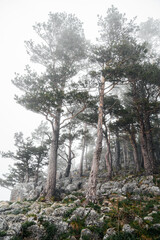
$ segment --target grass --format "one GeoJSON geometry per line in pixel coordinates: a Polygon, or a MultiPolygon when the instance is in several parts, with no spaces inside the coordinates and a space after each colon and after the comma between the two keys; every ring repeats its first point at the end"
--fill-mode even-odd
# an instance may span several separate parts
{"type": "Polygon", "coordinates": [[[89,202],[87,206],[88,207],[92,208],[93,209],[99,213],[101,213],[101,207],[98,205],[91,202],[89,202]]]}

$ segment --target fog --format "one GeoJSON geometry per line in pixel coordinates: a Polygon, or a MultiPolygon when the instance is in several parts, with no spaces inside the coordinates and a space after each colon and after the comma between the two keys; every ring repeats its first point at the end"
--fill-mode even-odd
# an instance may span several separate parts
{"type": "MultiPolygon", "coordinates": [[[[14,150],[14,141],[13,137],[15,132],[23,132],[25,136],[28,136],[40,123],[43,118],[39,115],[26,110],[22,107],[16,104],[14,100],[14,95],[18,92],[11,82],[15,72],[21,73],[28,62],[29,64],[29,58],[25,50],[24,41],[34,37],[34,33],[32,27],[35,22],[39,22],[47,20],[47,16],[49,12],[61,12],[74,13],[84,24],[85,33],[87,38],[91,40],[95,40],[97,33],[97,15],[104,15],[107,10],[112,4],[119,9],[120,13],[126,13],[128,19],[137,16],[137,22],[145,21],[148,17],[159,18],[160,0],[136,0],[132,1],[124,0],[80,0],[78,1],[72,0],[7,0],[0,0],[0,27],[1,31],[0,46],[0,74],[1,78],[0,99],[1,119],[0,130],[0,151],[14,150]]],[[[13,164],[12,160],[5,159],[0,157],[0,176],[4,173],[6,173],[8,168],[8,164],[13,164]]],[[[9,200],[10,191],[0,187],[0,200],[9,200]]]]}

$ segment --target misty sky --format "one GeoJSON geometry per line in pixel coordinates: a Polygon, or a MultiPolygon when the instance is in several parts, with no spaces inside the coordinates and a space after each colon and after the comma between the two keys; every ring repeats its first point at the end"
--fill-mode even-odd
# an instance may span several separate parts
{"type": "MultiPolygon", "coordinates": [[[[126,13],[127,17],[130,18],[137,16],[137,22],[146,21],[148,17],[159,18],[160,6],[160,0],[136,0],[132,1],[126,0],[0,0],[0,29],[1,33],[0,42],[0,84],[1,82],[0,91],[0,108],[1,112],[0,137],[0,151],[12,150],[14,144],[13,137],[15,132],[23,131],[26,137],[38,126],[43,118],[39,115],[26,110],[22,107],[16,104],[14,100],[14,94],[18,92],[16,88],[12,85],[11,80],[14,76],[15,72],[22,73],[25,65],[29,63],[29,58],[25,51],[24,42],[25,40],[29,40],[34,34],[32,27],[35,22],[39,22],[47,20],[47,16],[49,12],[61,12],[65,11],[69,13],[74,13],[84,24],[86,38],[93,40],[95,39],[97,32],[97,14],[104,15],[107,10],[112,4],[119,9],[120,13],[126,13]]],[[[0,174],[7,172],[9,160],[0,158],[0,174]]],[[[9,192],[1,188],[0,189],[0,200],[7,199],[9,198],[9,192]]]]}

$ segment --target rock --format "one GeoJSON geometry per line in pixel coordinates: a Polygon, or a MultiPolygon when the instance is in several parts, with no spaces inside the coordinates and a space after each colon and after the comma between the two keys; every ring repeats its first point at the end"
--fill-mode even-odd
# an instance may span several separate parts
{"type": "Polygon", "coordinates": [[[140,226],[143,222],[142,218],[138,216],[136,217],[135,217],[134,221],[138,222],[138,223],[140,226]]]}
{"type": "Polygon", "coordinates": [[[85,228],[87,229],[82,229],[80,239],[81,240],[85,239],[83,238],[91,239],[92,235],[92,233],[89,229],[85,228]]]}
{"type": "Polygon", "coordinates": [[[42,185],[42,181],[41,183],[40,181],[36,187],[35,186],[34,182],[29,182],[27,183],[20,183],[15,186],[12,190],[11,192],[10,201],[24,201],[25,199],[28,200],[33,200],[37,199],[40,195],[44,187],[44,182],[42,185]]]}
{"type": "Polygon", "coordinates": [[[92,210],[89,208],[80,207],[74,210],[70,219],[70,221],[72,221],[76,219],[77,219],[77,217],[81,219],[82,219],[88,214],[90,214],[88,213],[92,210]]]}
{"type": "Polygon", "coordinates": [[[128,193],[133,193],[133,190],[137,187],[137,183],[135,182],[128,182],[130,183],[126,183],[122,188],[122,193],[126,195],[128,193]]]}
{"type": "Polygon", "coordinates": [[[61,206],[63,207],[56,208],[53,212],[53,216],[64,216],[68,211],[72,209],[72,207],[61,206]]]}
{"type": "Polygon", "coordinates": [[[73,236],[71,236],[70,240],[78,240],[73,236]]]}
{"type": "Polygon", "coordinates": [[[34,214],[38,214],[40,211],[41,207],[39,203],[38,202],[34,202],[30,207],[30,211],[28,211],[28,215],[31,214],[29,215],[34,214]]]}
{"type": "Polygon", "coordinates": [[[132,200],[139,201],[141,200],[141,196],[139,195],[132,195],[131,198],[132,200]]]}
{"type": "Polygon", "coordinates": [[[101,189],[100,189],[102,194],[105,193],[110,193],[110,191],[113,187],[113,182],[111,181],[108,182],[101,185],[101,189]]]}
{"type": "Polygon", "coordinates": [[[150,176],[142,177],[141,176],[140,183],[142,180],[142,183],[147,185],[152,186],[153,184],[153,177],[151,174],[150,176]]]}
{"type": "Polygon", "coordinates": [[[74,204],[77,206],[79,206],[81,203],[82,202],[78,199],[74,201],[74,204]]]}
{"type": "Polygon", "coordinates": [[[58,230],[58,233],[61,234],[67,232],[69,224],[66,222],[62,220],[58,221],[55,221],[54,223],[56,226],[58,230]]]}
{"type": "Polygon", "coordinates": [[[115,228],[111,228],[107,229],[107,231],[104,237],[103,236],[103,240],[107,240],[107,238],[116,234],[115,228]]]}
{"type": "Polygon", "coordinates": [[[124,224],[122,230],[123,232],[132,233],[135,231],[132,227],[131,229],[131,226],[128,224],[124,224]]]}
{"type": "Polygon", "coordinates": [[[111,208],[109,207],[101,207],[101,211],[104,213],[107,213],[111,211],[111,208]]]}
{"type": "Polygon", "coordinates": [[[133,189],[133,194],[134,194],[138,195],[142,193],[140,192],[142,192],[140,188],[136,187],[137,188],[133,189]]]}
{"type": "Polygon", "coordinates": [[[92,209],[89,213],[85,221],[85,224],[88,226],[96,225],[97,226],[101,226],[103,223],[104,222],[100,220],[100,216],[96,211],[92,209]]]}
{"type": "Polygon", "coordinates": [[[0,240],[9,240],[13,239],[9,236],[3,236],[5,237],[0,237],[0,240]]]}
{"type": "Polygon", "coordinates": [[[41,210],[40,214],[42,214],[51,215],[54,211],[55,210],[51,207],[47,208],[45,208],[41,210]]]}
{"type": "Polygon", "coordinates": [[[44,228],[41,227],[37,225],[33,225],[29,227],[28,227],[27,231],[31,233],[30,234],[29,238],[34,240],[35,239],[40,240],[38,239],[43,239],[44,234],[45,236],[45,232],[44,228]]]}
{"type": "Polygon", "coordinates": [[[148,188],[148,191],[149,193],[154,195],[155,196],[160,196],[160,188],[156,186],[152,186],[148,188]]]}
{"type": "Polygon", "coordinates": [[[158,210],[160,207],[160,205],[154,205],[154,210],[157,211],[158,211],[158,210]]]}
{"type": "Polygon", "coordinates": [[[151,221],[149,222],[153,221],[153,217],[151,216],[148,216],[144,217],[144,220],[151,221]]]}
{"type": "Polygon", "coordinates": [[[152,216],[153,214],[157,214],[157,211],[152,211],[152,212],[148,214],[148,216],[152,216]]]}
{"type": "Polygon", "coordinates": [[[0,231],[6,231],[8,228],[8,224],[6,220],[2,217],[0,217],[0,231]]]}
{"type": "Polygon", "coordinates": [[[62,200],[63,203],[77,200],[77,197],[71,194],[67,196],[62,200]]]}
{"type": "Polygon", "coordinates": [[[152,227],[153,228],[157,230],[158,229],[160,229],[160,223],[155,223],[157,224],[153,224],[152,227]]]}
{"type": "MultiPolygon", "coordinates": [[[[13,236],[14,234],[17,235],[21,232],[21,223],[17,223],[11,222],[13,223],[10,223],[9,227],[9,231],[10,231],[14,232],[13,236]]],[[[8,230],[7,233],[8,235],[12,235],[13,234],[9,234],[8,230]]]]}
{"type": "Polygon", "coordinates": [[[8,209],[10,205],[9,202],[3,201],[1,201],[0,204],[0,210],[8,209]]]}
{"type": "Polygon", "coordinates": [[[80,181],[76,182],[73,183],[68,185],[65,189],[66,192],[71,192],[79,190],[81,188],[82,182],[80,181]]]}

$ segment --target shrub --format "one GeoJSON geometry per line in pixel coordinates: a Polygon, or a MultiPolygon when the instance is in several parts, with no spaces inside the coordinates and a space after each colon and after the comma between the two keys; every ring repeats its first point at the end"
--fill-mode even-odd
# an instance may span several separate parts
{"type": "Polygon", "coordinates": [[[31,221],[32,222],[27,221],[23,223],[22,226],[22,237],[27,237],[31,235],[30,231],[28,231],[28,228],[33,225],[35,225],[35,222],[31,221]]]}
{"type": "Polygon", "coordinates": [[[56,225],[47,221],[43,221],[45,222],[42,222],[43,227],[45,228],[46,234],[43,238],[43,240],[52,240],[55,235],[57,231],[57,227],[55,226],[56,225]]]}
{"type": "Polygon", "coordinates": [[[6,236],[6,232],[4,231],[0,231],[0,237],[2,237],[6,236]]]}

